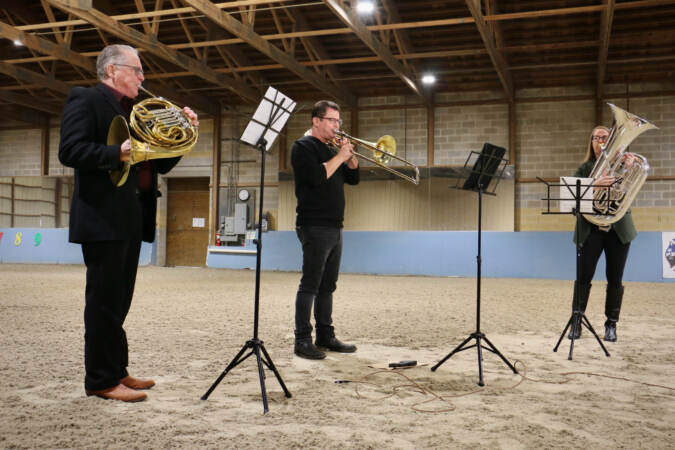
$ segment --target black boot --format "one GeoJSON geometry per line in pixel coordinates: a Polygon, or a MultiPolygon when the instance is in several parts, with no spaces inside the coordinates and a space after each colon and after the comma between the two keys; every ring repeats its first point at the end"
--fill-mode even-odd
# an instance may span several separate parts
{"type": "MultiPolygon", "coordinates": [[[[576,280],[574,284],[573,307],[573,311],[579,311],[583,314],[586,309],[592,285],[591,283],[578,283],[576,280]],[[577,293],[577,292],[579,292],[579,297],[577,293]]],[[[574,319],[570,327],[570,331],[568,335],[568,339],[579,339],[581,335],[581,318],[579,315],[578,322],[574,319]]]]}
{"type": "Polygon", "coordinates": [[[616,342],[617,340],[616,329],[616,325],[617,321],[611,320],[608,319],[605,323],[605,335],[603,339],[606,341],[611,342],[616,342]]]}
{"type": "Polygon", "coordinates": [[[322,337],[317,336],[316,342],[316,346],[320,348],[324,348],[331,351],[345,353],[352,353],[356,351],[357,347],[352,344],[343,343],[334,336],[330,337],[322,337]]]}
{"type": "Polygon", "coordinates": [[[326,357],[325,353],[317,348],[311,341],[311,340],[304,340],[296,341],[294,347],[294,352],[296,355],[306,359],[318,360],[323,359],[326,357]]]}
{"type": "Polygon", "coordinates": [[[616,325],[619,319],[619,318],[624,290],[623,286],[616,287],[607,285],[605,309],[605,313],[607,320],[605,323],[605,333],[604,340],[610,342],[617,342],[616,325]]]}

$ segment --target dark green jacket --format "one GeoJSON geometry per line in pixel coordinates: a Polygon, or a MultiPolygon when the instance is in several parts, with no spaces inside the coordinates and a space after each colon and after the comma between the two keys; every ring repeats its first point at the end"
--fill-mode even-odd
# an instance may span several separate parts
{"type": "MultiPolygon", "coordinates": [[[[630,208],[622,218],[611,226],[616,233],[623,244],[630,242],[637,236],[637,231],[634,224],[630,210],[630,208]]],[[[579,229],[575,225],[575,231],[573,240],[576,244],[578,236],[580,237],[579,241],[582,245],[586,241],[594,225],[586,220],[585,216],[582,216],[579,229]]],[[[590,160],[581,165],[574,174],[575,177],[589,177],[596,161],[590,160]]]]}

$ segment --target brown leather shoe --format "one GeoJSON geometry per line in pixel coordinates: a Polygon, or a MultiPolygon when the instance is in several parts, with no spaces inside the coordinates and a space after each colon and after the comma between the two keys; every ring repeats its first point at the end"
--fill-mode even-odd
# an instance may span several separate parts
{"type": "Polygon", "coordinates": [[[85,390],[86,396],[97,396],[104,399],[118,400],[126,402],[137,402],[145,400],[147,398],[147,394],[135,390],[121,384],[114,387],[102,390],[85,390]]]}
{"type": "Polygon", "coordinates": [[[148,379],[144,379],[136,378],[131,376],[127,376],[120,380],[120,383],[127,387],[132,389],[139,390],[148,389],[154,386],[155,384],[154,380],[148,379]]]}

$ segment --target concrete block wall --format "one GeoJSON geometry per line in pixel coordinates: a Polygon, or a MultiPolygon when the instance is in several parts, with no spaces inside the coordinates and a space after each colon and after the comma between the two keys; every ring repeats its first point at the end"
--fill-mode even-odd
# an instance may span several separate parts
{"type": "Polygon", "coordinates": [[[23,128],[24,129],[6,130],[0,131],[0,176],[40,176],[41,138],[41,129],[23,128]]]}
{"type": "Polygon", "coordinates": [[[484,143],[488,142],[508,149],[508,105],[503,104],[483,105],[440,107],[435,110],[434,164],[443,166],[452,165],[464,165],[471,151],[480,152],[484,143]]]}
{"type": "MultiPolygon", "coordinates": [[[[516,230],[565,231],[573,229],[573,222],[566,217],[541,215],[544,187],[538,183],[524,182],[537,176],[549,178],[572,174],[582,161],[590,130],[595,124],[594,100],[538,101],[516,103],[516,159],[515,216],[516,230]]],[[[508,108],[500,91],[438,94],[434,100],[439,103],[434,112],[435,130],[434,165],[463,165],[470,151],[479,151],[485,141],[508,148],[508,108]],[[494,104],[472,104],[464,106],[447,106],[454,102],[477,102],[497,100],[494,104]]],[[[427,165],[427,112],[425,107],[402,107],[419,101],[411,95],[359,98],[359,106],[369,108],[359,112],[358,137],[372,141],[384,134],[391,134],[397,139],[398,153],[420,166],[427,165]],[[401,108],[388,109],[399,104],[401,108]]],[[[626,85],[611,85],[606,87],[608,100],[657,124],[661,129],[647,132],[636,139],[630,149],[647,157],[652,168],[650,175],[656,177],[671,177],[675,175],[675,96],[651,97],[632,97],[626,101],[626,85]]],[[[254,109],[240,108],[240,116],[224,110],[221,133],[222,138],[221,193],[229,186],[257,191],[260,171],[260,155],[257,150],[231,141],[240,137],[254,109]]],[[[0,130],[0,176],[39,176],[41,129],[0,130]]],[[[654,180],[646,183],[633,204],[633,215],[641,231],[675,229],[675,182],[671,180],[654,180]]],[[[195,149],[184,157],[168,177],[211,177],[213,137],[213,120],[203,119],[200,128],[200,139],[195,149]]],[[[273,212],[279,209],[278,173],[279,169],[279,146],[277,142],[266,156],[265,210],[273,212]]],[[[310,103],[301,112],[291,118],[286,128],[286,167],[290,167],[290,150],[294,141],[310,127],[310,103]]],[[[562,87],[556,88],[519,90],[515,96],[519,99],[565,96],[593,96],[593,88],[562,87]]],[[[59,118],[53,118],[50,127],[50,175],[72,175],[72,170],[58,163],[59,118]]],[[[636,84],[628,87],[629,94],[643,92],[672,89],[672,85],[636,84]]],[[[344,130],[352,131],[350,109],[343,109],[344,130]]],[[[602,123],[611,124],[610,108],[604,107],[602,123]]],[[[160,202],[160,219],[163,214],[160,202]]]]}

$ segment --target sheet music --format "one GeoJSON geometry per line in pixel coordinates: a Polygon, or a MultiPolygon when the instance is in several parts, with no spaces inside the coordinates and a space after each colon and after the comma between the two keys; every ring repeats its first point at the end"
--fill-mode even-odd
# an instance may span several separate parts
{"type": "Polygon", "coordinates": [[[266,142],[266,146],[265,150],[268,151],[285,125],[296,105],[294,101],[276,89],[270,86],[261,101],[251,120],[242,134],[241,141],[245,142],[256,147],[263,132],[266,142]],[[268,123],[271,124],[270,128],[264,131],[268,123]]]}
{"type": "Polygon", "coordinates": [[[581,189],[582,199],[580,203],[580,209],[582,213],[593,213],[593,188],[591,186],[594,182],[594,178],[564,177],[560,177],[560,212],[572,212],[576,207],[576,202],[575,198],[576,192],[576,184],[577,180],[581,180],[581,189]]]}

